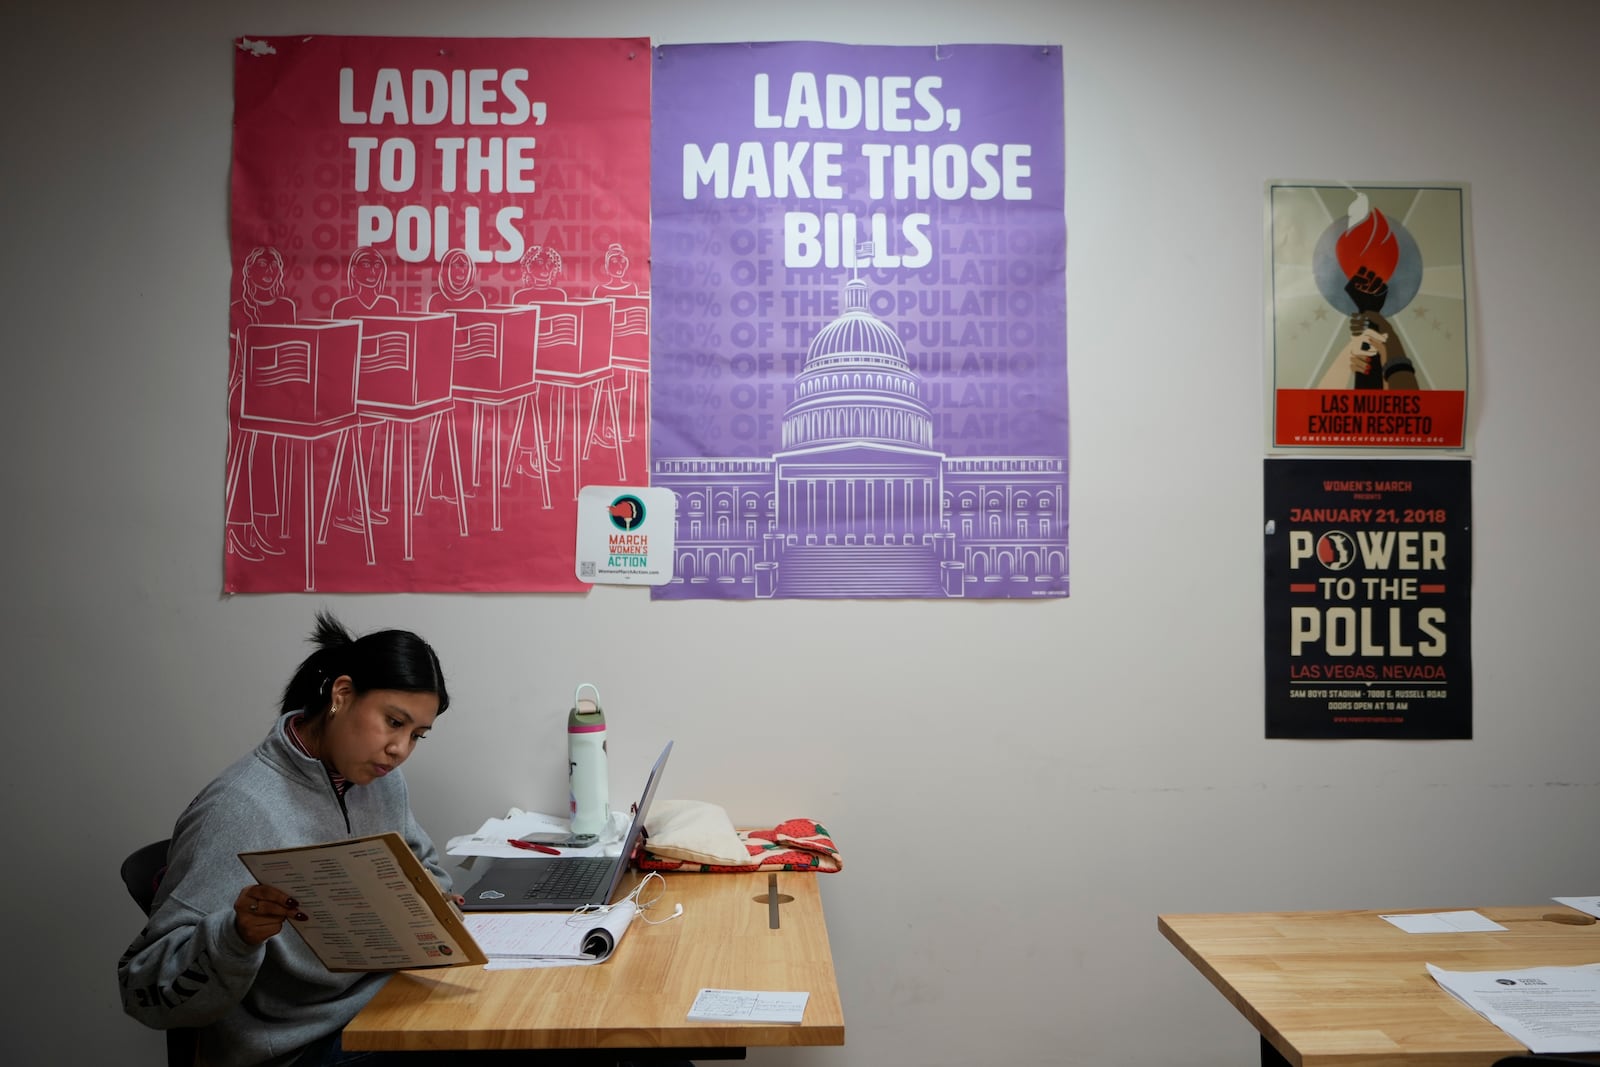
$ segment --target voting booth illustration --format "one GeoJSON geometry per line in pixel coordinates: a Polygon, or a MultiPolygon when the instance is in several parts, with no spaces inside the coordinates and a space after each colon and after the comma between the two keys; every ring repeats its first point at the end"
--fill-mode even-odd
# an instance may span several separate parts
{"type": "Polygon", "coordinates": [[[624,394],[627,411],[627,427],[624,440],[633,441],[639,424],[648,425],[649,415],[650,294],[612,296],[613,305],[612,357],[613,365],[621,380],[618,390],[624,394]]]}
{"type": "MultiPolygon", "coordinates": [[[[305,590],[315,590],[315,545],[326,540],[332,503],[347,457],[359,452],[359,419],[356,400],[360,324],[354,321],[308,320],[291,324],[254,323],[244,328],[242,342],[244,367],[239,431],[286,443],[287,469],[278,472],[280,531],[288,536],[297,454],[300,461],[299,480],[305,563],[305,590]],[[323,492],[320,517],[317,508],[315,443],[334,437],[334,453],[323,492]]],[[[360,462],[353,463],[354,490],[362,515],[367,514],[367,490],[360,462]]],[[[228,475],[228,493],[234,493],[247,450],[237,448],[228,475]]],[[[362,533],[367,564],[376,562],[370,524],[363,524],[362,533]]]]}
{"type": "Polygon", "coordinates": [[[243,417],[265,423],[281,423],[286,431],[322,426],[354,414],[356,360],[360,329],[356,323],[345,321],[308,320],[293,324],[250,324],[244,330],[245,377],[243,387],[243,417]]]}
{"type": "Polygon", "coordinates": [[[581,462],[588,459],[592,444],[615,449],[619,482],[626,479],[612,358],[614,304],[610,298],[580,298],[561,301],[537,301],[530,305],[540,311],[538,365],[535,377],[540,386],[560,390],[551,399],[553,459],[563,459],[564,429],[570,409],[574,500],[583,481],[581,462]],[[589,401],[587,426],[582,423],[584,395],[589,401]]]}
{"type": "MultiPolygon", "coordinates": [[[[454,358],[455,316],[449,313],[355,315],[361,331],[357,384],[357,410],[375,440],[381,438],[384,450],[378,507],[384,514],[391,511],[396,439],[400,439],[402,554],[407,562],[414,558],[413,517],[420,514],[425,500],[426,474],[433,462],[449,461],[454,485],[459,489],[462,480],[459,450],[448,423],[453,407],[452,385],[454,358]],[[424,425],[429,435],[423,455],[421,477],[414,470],[415,436],[424,425]],[[447,450],[446,458],[437,457],[441,437],[447,450]]],[[[456,492],[459,535],[468,535],[464,498],[456,492]]]]}
{"type": "Polygon", "coordinates": [[[454,316],[448,313],[411,314],[354,316],[361,329],[358,384],[358,397],[361,405],[409,409],[451,398],[454,316]]]}
{"type": "MultiPolygon", "coordinates": [[[[536,405],[519,403],[535,394],[542,316],[537,306],[492,305],[485,308],[455,310],[453,397],[472,406],[471,453],[472,485],[481,485],[480,458],[485,437],[489,440],[492,529],[502,530],[500,490],[510,483],[511,464],[528,409],[536,405]],[[506,408],[514,403],[520,407],[509,437],[502,432],[506,408]]],[[[538,466],[545,508],[552,506],[541,442],[538,466]]],[[[535,441],[539,441],[538,412],[534,409],[535,441]]]]}
{"type": "Polygon", "coordinates": [[[510,390],[531,385],[533,380],[535,347],[538,343],[540,316],[538,309],[525,306],[494,305],[487,308],[455,309],[454,358],[454,387],[489,392],[510,390]]]}

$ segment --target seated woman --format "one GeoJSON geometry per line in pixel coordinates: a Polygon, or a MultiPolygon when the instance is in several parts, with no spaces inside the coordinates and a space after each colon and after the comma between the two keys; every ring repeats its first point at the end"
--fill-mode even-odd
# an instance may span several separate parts
{"type": "Polygon", "coordinates": [[[290,916],[302,918],[296,901],[277,889],[253,882],[237,854],[398,831],[447,893],[451,883],[430,839],[414,818],[400,767],[450,703],[439,661],[429,644],[411,632],[385,629],[356,639],[330,615],[320,612],[312,639],[317,650],[301,663],[282,694],[280,714],[264,741],[203,789],[177,821],[149,923],[118,962],[123,1009],[148,1026],[198,1028],[199,1062],[230,1067],[249,1065],[315,1065],[340,1063],[339,1032],[379,989],[387,974],[329,972],[297,935],[280,936],[290,916]]]}

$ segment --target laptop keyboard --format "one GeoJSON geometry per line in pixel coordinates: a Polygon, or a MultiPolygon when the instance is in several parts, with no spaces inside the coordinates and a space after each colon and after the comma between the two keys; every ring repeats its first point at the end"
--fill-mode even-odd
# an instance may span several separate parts
{"type": "Polygon", "coordinates": [[[614,858],[599,857],[569,859],[547,864],[547,871],[539,881],[525,890],[523,899],[589,898],[595,895],[608,881],[616,862],[614,858]]]}

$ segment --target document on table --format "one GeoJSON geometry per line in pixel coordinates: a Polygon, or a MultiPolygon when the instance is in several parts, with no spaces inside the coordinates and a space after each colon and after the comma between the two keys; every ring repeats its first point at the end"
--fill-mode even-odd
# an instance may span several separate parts
{"type": "Polygon", "coordinates": [[[488,958],[487,969],[499,969],[596,964],[610,958],[638,910],[632,900],[626,898],[603,912],[579,914],[571,912],[477,912],[466,915],[465,926],[488,958]]]}
{"type": "Polygon", "coordinates": [[[1445,933],[1501,931],[1508,929],[1473,910],[1445,912],[1401,914],[1385,914],[1379,917],[1410,933],[1445,933]]]}
{"type": "MultiPolygon", "coordinates": [[[[528,853],[509,844],[508,839],[519,838],[533,832],[566,833],[570,828],[569,820],[561,817],[514,809],[505,819],[491,818],[485,821],[476,832],[452,837],[447,840],[446,855],[458,857],[526,858],[528,853]]],[[[583,848],[561,847],[561,854],[576,856],[613,856],[620,853],[621,842],[629,823],[627,811],[612,813],[596,844],[583,848]]]]}
{"type": "Polygon", "coordinates": [[[1553,900],[1600,919],[1600,896],[1568,896],[1566,897],[1554,897],[1553,900]]]}
{"type": "Polygon", "coordinates": [[[1600,963],[1571,967],[1549,967],[1477,972],[1447,971],[1427,963],[1427,968],[1440,986],[1535,1053],[1572,1053],[1600,1051],[1600,963]]]}
{"type": "Polygon", "coordinates": [[[801,1023],[809,996],[809,992],[782,992],[712,989],[700,989],[687,1015],[689,1020],[714,1021],[801,1023]]]}

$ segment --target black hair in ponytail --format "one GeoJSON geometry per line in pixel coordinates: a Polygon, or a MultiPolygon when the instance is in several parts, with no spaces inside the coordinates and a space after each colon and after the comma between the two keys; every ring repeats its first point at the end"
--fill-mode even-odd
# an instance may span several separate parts
{"type": "Polygon", "coordinates": [[[280,713],[302,711],[314,719],[320,717],[329,707],[333,681],[342,675],[350,676],[356,695],[377,689],[432,693],[438,696],[438,714],[447,710],[449,700],[440,663],[431,646],[415,633],[401,630],[381,630],[356,639],[332,614],[324,610],[317,612],[315,628],[309,640],[317,647],[300,665],[282,693],[280,713]]]}

